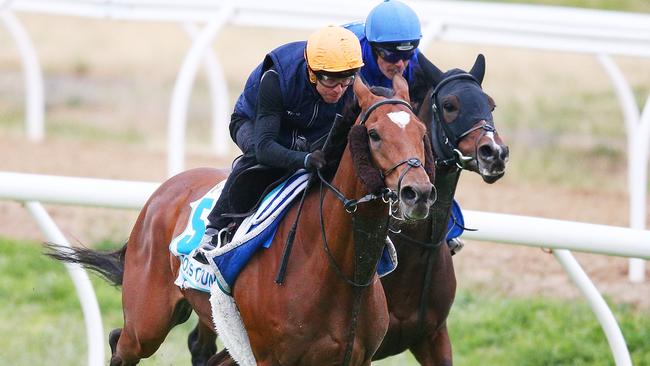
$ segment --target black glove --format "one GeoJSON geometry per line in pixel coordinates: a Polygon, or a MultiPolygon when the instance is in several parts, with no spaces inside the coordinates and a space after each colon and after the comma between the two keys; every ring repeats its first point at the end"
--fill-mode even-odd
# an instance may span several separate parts
{"type": "Polygon", "coordinates": [[[304,164],[306,169],[310,171],[315,171],[323,168],[326,164],[325,157],[324,153],[320,150],[316,150],[306,156],[304,164]]]}

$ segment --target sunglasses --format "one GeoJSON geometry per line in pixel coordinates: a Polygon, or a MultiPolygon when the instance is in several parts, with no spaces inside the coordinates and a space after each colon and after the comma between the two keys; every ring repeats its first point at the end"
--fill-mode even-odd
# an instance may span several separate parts
{"type": "Polygon", "coordinates": [[[346,77],[338,78],[340,77],[334,77],[319,73],[315,73],[318,80],[322,85],[328,88],[334,88],[338,85],[341,85],[343,87],[348,87],[353,83],[355,79],[355,75],[351,75],[346,77]]]}
{"type": "Polygon", "coordinates": [[[407,51],[392,51],[376,46],[375,50],[378,56],[387,62],[392,63],[396,63],[401,60],[402,61],[407,61],[411,59],[415,52],[415,49],[407,51]]]}

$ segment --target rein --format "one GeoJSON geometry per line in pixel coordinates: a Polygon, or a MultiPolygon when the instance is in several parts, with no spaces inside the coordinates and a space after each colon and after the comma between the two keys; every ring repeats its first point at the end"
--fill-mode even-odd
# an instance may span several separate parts
{"type": "MultiPolygon", "coordinates": [[[[383,179],[405,163],[409,166],[400,175],[398,182],[398,192],[384,186],[379,194],[370,193],[358,199],[349,199],[338,189],[331,184],[323,177],[321,172],[317,171],[320,182],[319,203],[321,232],[324,249],[327,254],[330,265],[338,276],[353,288],[354,296],[351,319],[348,330],[345,352],[342,365],[347,366],[351,360],[363,292],[373,281],[377,263],[380,259],[373,250],[383,248],[388,230],[388,222],[393,213],[393,206],[399,202],[399,193],[403,179],[411,168],[425,168],[419,158],[409,158],[401,161],[380,174],[383,179]],[[341,269],[330,250],[327,240],[323,213],[324,193],[323,186],[329,189],[338,200],[342,202],[346,212],[352,216],[353,228],[353,235],[355,247],[355,270],[352,278],[348,277],[341,269]],[[359,204],[375,201],[379,199],[389,205],[389,215],[384,222],[378,224],[374,218],[369,219],[355,215],[359,204]],[[376,246],[368,249],[366,253],[357,253],[372,244],[376,246]],[[365,269],[366,273],[362,273],[365,269]]],[[[387,104],[397,104],[407,106],[412,113],[411,105],[402,99],[385,99],[371,105],[360,117],[360,125],[364,125],[371,113],[381,106],[387,104]]]]}
{"type": "MultiPolygon", "coordinates": [[[[357,211],[359,203],[365,203],[380,199],[385,203],[389,204],[389,208],[390,216],[394,216],[395,211],[393,208],[399,201],[399,193],[403,179],[412,168],[420,168],[424,169],[424,164],[417,158],[411,157],[398,162],[390,168],[380,173],[381,177],[385,179],[389,175],[402,165],[407,164],[408,166],[400,175],[398,181],[398,190],[396,191],[389,188],[383,188],[379,194],[370,193],[358,199],[351,199],[346,197],[340,190],[335,187],[324,178],[321,171],[316,171],[320,180],[320,216],[322,240],[325,252],[327,253],[330,264],[334,269],[338,276],[342,278],[345,282],[354,287],[368,287],[372,282],[372,275],[368,280],[360,282],[345,275],[336,261],[332,254],[327,241],[325,230],[323,214],[323,204],[324,200],[323,185],[333,192],[334,196],[343,203],[346,212],[353,215],[357,211]]],[[[371,113],[381,106],[387,104],[407,106],[412,113],[411,105],[402,99],[386,99],[377,102],[370,106],[360,117],[360,125],[364,125],[371,113]]],[[[355,236],[359,236],[362,231],[357,228],[357,220],[353,220],[353,231],[355,236]]]]}

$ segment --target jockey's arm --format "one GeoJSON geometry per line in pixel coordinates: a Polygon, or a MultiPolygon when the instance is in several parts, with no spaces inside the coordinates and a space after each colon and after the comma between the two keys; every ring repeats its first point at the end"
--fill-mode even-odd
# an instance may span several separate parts
{"type": "Polygon", "coordinates": [[[256,157],[259,163],[270,166],[277,167],[286,168],[290,170],[296,170],[304,167],[304,161],[307,153],[288,149],[277,142],[282,126],[282,116],[286,113],[281,93],[278,74],[272,68],[264,73],[261,79],[259,89],[256,118],[254,125],[254,136],[256,148],[256,157]]]}

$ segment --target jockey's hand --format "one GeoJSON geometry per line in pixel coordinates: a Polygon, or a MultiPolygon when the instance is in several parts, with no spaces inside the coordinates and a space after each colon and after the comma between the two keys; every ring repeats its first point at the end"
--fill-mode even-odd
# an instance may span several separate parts
{"type": "Polygon", "coordinates": [[[315,171],[323,168],[326,164],[325,157],[324,153],[320,150],[316,150],[306,155],[304,165],[307,170],[311,171],[315,171]]]}

